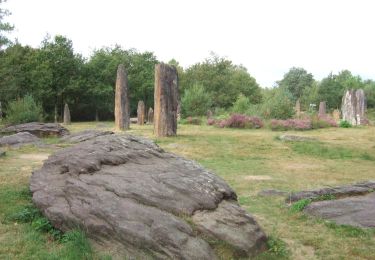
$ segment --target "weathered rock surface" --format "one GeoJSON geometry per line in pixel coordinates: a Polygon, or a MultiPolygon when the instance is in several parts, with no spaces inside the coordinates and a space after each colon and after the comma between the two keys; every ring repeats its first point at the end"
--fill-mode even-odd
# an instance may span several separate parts
{"type": "Polygon", "coordinates": [[[349,196],[362,195],[370,192],[375,189],[375,181],[367,181],[350,185],[340,186],[329,188],[325,188],[316,190],[304,191],[293,193],[292,192],[288,198],[286,198],[286,202],[294,202],[303,199],[314,199],[326,195],[333,195],[336,197],[345,197],[349,196]]]}
{"type": "Polygon", "coordinates": [[[61,136],[69,134],[69,130],[59,124],[55,123],[48,123],[30,122],[32,123],[28,123],[10,126],[0,130],[0,134],[10,134],[22,132],[27,132],[39,137],[54,136],[61,136]]]}
{"type": "Polygon", "coordinates": [[[356,90],[347,90],[345,94],[342,99],[342,116],[343,120],[345,120],[349,122],[353,125],[363,125],[368,123],[368,121],[366,117],[366,111],[367,107],[365,95],[363,89],[358,89],[356,90]]]}
{"type": "Polygon", "coordinates": [[[139,125],[143,125],[145,122],[145,105],[143,101],[139,101],[138,103],[137,112],[137,122],[139,125]]]}
{"type": "Polygon", "coordinates": [[[154,134],[159,137],[170,136],[175,136],[177,133],[177,114],[179,114],[179,105],[178,98],[179,100],[178,79],[177,70],[174,66],[170,66],[166,64],[162,63],[155,66],[155,78],[154,101],[154,134]]]}
{"type": "Polygon", "coordinates": [[[21,132],[19,133],[7,136],[1,137],[0,140],[0,146],[20,147],[25,145],[34,144],[41,144],[41,139],[27,132],[21,132]]]}
{"type": "Polygon", "coordinates": [[[301,136],[293,135],[283,135],[279,136],[279,139],[283,141],[301,141],[299,142],[308,141],[316,141],[316,139],[312,137],[301,136]]]}
{"type": "Polygon", "coordinates": [[[99,136],[110,135],[115,133],[111,131],[93,130],[86,130],[72,134],[64,136],[61,140],[62,141],[72,143],[76,143],[86,141],[95,138],[99,136]]]}
{"type": "Polygon", "coordinates": [[[310,215],[321,218],[334,221],[338,224],[345,225],[349,225],[357,227],[366,228],[375,228],[375,193],[373,192],[369,194],[364,196],[349,197],[341,199],[324,201],[313,202],[304,209],[304,212],[310,215]]]}
{"type": "Polygon", "coordinates": [[[194,162],[165,152],[156,145],[148,140],[130,136],[107,135],[95,138],[58,151],[48,159],[40,170],[34,172],[31,178],[30,187],[33,194],[33,201],[54,226],[64,231],[80,226],[86,230],[89,236],[94,242],[120,250],[123,256],[139,257],[141,259],[216,259],[214,251],[202,237],[207,236],[223,240],[245,255],[254,255],[264,250],[266,237],[253,218],[238,205],[234,191],[220,178],[204,169],[194,162]],[[191,220],[198,230],[189,225],[191,220]]]}
{"type": "Polygon", "coordinates": [[[128,80],[127,76],[127,72],[123,64],[120,64],[118,67],[117,74],[115,92],[115,107],[114,111],[115,119],[115,129],[120,130],[129,129],[130,121],[130,108],[128,80]]]}

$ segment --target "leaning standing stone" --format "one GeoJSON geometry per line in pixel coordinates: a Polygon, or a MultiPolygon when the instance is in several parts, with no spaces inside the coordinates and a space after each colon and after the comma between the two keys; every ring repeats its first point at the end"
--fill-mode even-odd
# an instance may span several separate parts
{"type": "Polygon", "coordinates": [[[65,103],[64,110],[64,124],[67,125],[71,124],[71,120],[70,111],[67,103],[65,103]]]}
{"type": "Polygon", "coordinates": [[[168,136],[175,136],[177,132],[177,121],[178,99],[178,77],[176,68],[174,66],[170,66],[162,63],[155,66],[155,80],[154,103],[154,131],[155,135],[159,137],[168,136]]]}
{"type": "Polygon", "coordinates": [[[143,125],[145,120],[145,105],[143,101],[139,101],[138,103],[137,114],[137,121],[139,125],[143,125]]]}
{"type": "Polygon", "coordinates": [[[154,117],[154,112],[152,108],[150,106],[148,113],[148,123],[152,124],[154,120],[153,121],[154,117]]]}
{"type": "Polygon", "coordinates": [[[129,92],[128,86],[127,73],[123,64],[119,64],[117,72],[116,86],[115,95],[115,126],[116,130],[120,130],[129,129],[130,121],[129,95],[128,90],[129,92]]]}

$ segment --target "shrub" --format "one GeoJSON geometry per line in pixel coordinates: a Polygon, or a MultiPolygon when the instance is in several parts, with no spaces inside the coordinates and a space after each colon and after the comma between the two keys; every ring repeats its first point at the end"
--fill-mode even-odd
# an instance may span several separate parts
{"type": "Polygon", "coordinates": [[[191,117],[187,117],[186,120],[186,124],[199,125],[203,124],[202,123],[202,122],[201,118],[193,117],[195,118],[191,117]]]}
{"type": "Polygon", "coordinates": [[[36,103],[31,95],[27,95],[23,98],[15,101],[10,102],[6,111],[6,122],[9,124],[17,124],[38,121],[42,121],[42,107],[36,103]]]}
{"type": "Polygon", "coordinates": [[[181,112],[184,117],[191,116],[202,116],[206,114],[207,110],[211,107],[212,103],[212,99],[209,93],[207,93],[202,85],[195,84],[190,88],[185,90],[181,100],[181,112]]]}
{"type": "Polygon", "coordinates": [[[291,101],[289,92],[283,90],[277,89],[273,95],[267,100],[263,103],[261,110],[264,118],[285,119],[291,118],[294,114],[294,105],[291,101]]]}
{"type": "Polygon", "coordinates": [[[207,121],[207,125],[215,125],[216,124],[216,120],[212,118],[208,118],[207,121]]]}
{"type": "Polygon", "coordinates": [[[311,199],[302,199],[292,204],[292,206],[290,208],[290,212],[294,213],[299,212],[301,212],[305,207],[309,205],[312,201],[311,199]]]}
{"type": "Polygon", "coordinates": [[[232,110],[233,113],[236,113],[245,114],[251,105],[250,100],[242,94],[240,94],[237,99],[233,105],[232,110]]]}
{"type": "Polygon", "coordinates": [[[337,124],[333,118],[327,115],[328,116],[320,117],[314,116],[311,121],[313,130],[314,129],[324,128],[333,127],[337,127],[337,124]]]}
{"type": "Polygon", "coordinates": [[[259,128],[263,127],[263,123],[261,119],[257,117],[252,117],[240,114],[232,114],[228,119],[220,120],[216,122],[216,125],[222,128],[226,127],[233,128],[259,128]]]}
{"type": "Polygon", "coordinates": [[[290,119],[286,120],[282,120],[272,119],[270,125],[271,129],[275,131],[297,130],[308,130],[312,129],[312,125],[310,120],[290,119]]]}
{"type": "Polygon", "coordinates": [[[341,123],[338,125],[342,128],[348,128],[352,127],[351,123],[345,120],[343,120],[339,122],[341,123]]]}

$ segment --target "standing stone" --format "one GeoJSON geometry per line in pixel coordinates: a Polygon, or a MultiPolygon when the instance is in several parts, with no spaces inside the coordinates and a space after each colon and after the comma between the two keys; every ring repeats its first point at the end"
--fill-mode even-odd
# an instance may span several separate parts
{"type": "Polygon", "coordinates": [[[357,90],[347,90],[342,100],[342,116],[343,120],[345,120],[349,122],[353,125],[357,125],[366,124],[367,120],[365,115],[366,111],[366,101],[364,92],[361,88],[357,90]]]}
{"type": "Polygon", "coordinates": [[[321,117],[325,117],[326,115],[326,103],[327,102],[324,101],[320,102],[319,107],[319,112],[318,116],[321,117]]]}
{"type": "Polygon", "coordinates": [[[207,118],[207,119],[211,119],[213,116],[213,112],[210,110],[208,110],[206,114],[207,118]]]}
{"type": "Polygon", "coordinates": [[[67,103],[65,103],[64,110],[64,123],[65,125],[69,125],[71,124],[71,120],[70,111],[67,103]]]}
{"type": "Polygon", "coordinates": [[[300,118],[301,112],[300,101],[301,100],[297,99],[295,107],[296,117],[296,118],[300,118]]]}
{"type": "Polygon", "coordinates": [[[336,122],[340,121],[340,110],[336,109],[335,109],[332,114],[332,116],[335,122],[336,120],[336,122]]]}
{"type": "Polygon", "coordinates": [[[178,99],[178,77],[176,68],[163,63],[155,65],[155,80],[154,103],[154,134],[159,137],[168,136],[175,136],[177,133],[177,121],[178,99]]]}
{"type": "Polygon", "coordinates": [[[0,100],[0,123],[2,120],[2,104],[0,100]]]}
{"type": "Polygon", "coordinates": [[[115,126],[116,130],[120,130],[129,129],[130,121],[130,115],[129,98],[128,91],[129,93],[128,84],[127,73],[123,64],[119,64],[117,72],[116,86],[115,95],[115,126]]]}
{"type": "Polygon", "coordinates": [[[137,114],[137,121],[139,125],[143,125],[145,121],[145,105],[143,101],[139,101],[138,103],[137,114]]]}
{"type": "Polygon", "coordinates": [[[154,118],[154,112],[152,108],[150,106],[148,113],[148,123],[153,124],[154,118]]]}

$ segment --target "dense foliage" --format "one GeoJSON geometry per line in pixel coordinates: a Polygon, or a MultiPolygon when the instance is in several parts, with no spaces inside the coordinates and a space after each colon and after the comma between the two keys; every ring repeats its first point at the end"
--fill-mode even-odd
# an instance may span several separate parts
{"type": "Polygon", "coordinates": [[[8,105],[7,112],[6,110],[7,115],[6,122],[9,124],[17,124],[38,121],[42,121],[43,117],[42,111],[42,107],[35,102],[32,96],[28,95],[27,94],[24,98],[10,102],[8,105]]]}

